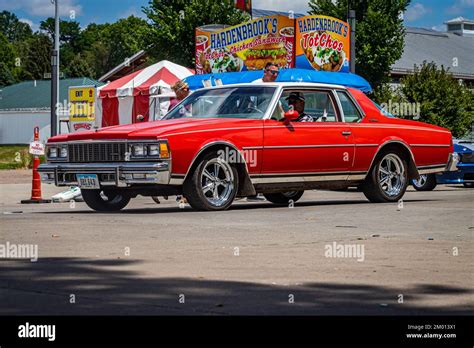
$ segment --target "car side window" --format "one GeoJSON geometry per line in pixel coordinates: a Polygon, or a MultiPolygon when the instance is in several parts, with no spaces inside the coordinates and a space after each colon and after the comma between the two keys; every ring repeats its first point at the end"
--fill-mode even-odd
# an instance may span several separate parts
{"type": "Polygon", "coordinates": [[[359,122],[362,118],[362,116],[357,108],[347,94],[347,93],[341,91],[337,91],[338,96],[343,110],[345,122],[350,123],[354,123],[359,122]]]}
{"type": "Polygon", "coordinates": [[[301,114],[303,113],[311,117],[316,122],[336,122],[338,121],[333,102],[329,91],[322,91],[290,89],[285,89],[281,96],[279,106],[280,104],[284,112],[287,112],[290,108],[295,96],[302,101],[303,98],[303,103],[297,104],[300,106],[293,108],[301,114]],[[304,109],[298,111],[298,107],[304,109]]]}

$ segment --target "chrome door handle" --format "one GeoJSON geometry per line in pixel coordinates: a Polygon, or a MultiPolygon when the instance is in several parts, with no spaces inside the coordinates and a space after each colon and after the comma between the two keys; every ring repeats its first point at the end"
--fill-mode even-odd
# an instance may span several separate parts
{"type": "Polygon", "coordinates": [[[351,131],[342,131],[342,135],[345,136],[351,135],[351,131]]]}

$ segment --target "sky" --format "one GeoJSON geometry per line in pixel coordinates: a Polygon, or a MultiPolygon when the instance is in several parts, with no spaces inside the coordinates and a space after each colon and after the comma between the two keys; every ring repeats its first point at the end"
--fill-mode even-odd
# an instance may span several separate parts
{"type": "MultiPolygon", "coordinates": [[[[133,15],[145,18],[141,10],[142,6],[147,6],[149,0],[59,0],[60,8],[60,15],[63,20],[73,19],[80,23],[82,27],[86,27],[90,22],[99,23],[113,22],[119,19],[133,15]]],[[[405,25],[428,28],[441,31],[445,30],[444,21],[460,16],[474,19],[474,0],[413,0],[404,15],[405,25]]],[[[34,31],[38,29],[40,21],[54,14],[54,6],[50,0],[0,0],[0,11],[5,10],[15,13],[21,20],[30,24],[34,31]]],[[[297,13],[306,13],[309,9],[308,0],[252,0],[253,8],[282,11],[293,11],[297,13]]]]}

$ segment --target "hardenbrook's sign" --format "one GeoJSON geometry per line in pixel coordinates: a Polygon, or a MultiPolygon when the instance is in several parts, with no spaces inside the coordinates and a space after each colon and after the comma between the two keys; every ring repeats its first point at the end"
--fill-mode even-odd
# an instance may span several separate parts
{"type": "Polygon", "coordinates": [[[30,259],[32,263],[38,261],[38,245],[34,244],[17,244],[11,243],[8,241],[4,244],[0,244],[0,259],[30,259]]]}

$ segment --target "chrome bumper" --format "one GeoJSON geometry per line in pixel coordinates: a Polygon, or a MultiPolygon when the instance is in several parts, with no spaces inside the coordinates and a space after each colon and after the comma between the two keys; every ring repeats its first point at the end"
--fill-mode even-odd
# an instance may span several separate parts
{"type": "Polygon", "coordinates": [[[99,181],[102,186],[120,186],[124,187],[133,184],[169,184],[170,180],[171,165],[169,160],[163,160],[159,162],[131,162],[109,163],[53,163],[41,164],[38,168],[42,182],[49,183],[53,183],[57,186],[74,186],[78,184],[76,174],[84,173],[97,174],[99,178],[99,181]]]}
{"type": "Polygon", "coordinates": [[[454,152],[455,153],[450,153],[448,158],[448,162],[444,171],[454,171],[458,170],[457,166],[460,160],[458,153],[454,152]]]}

